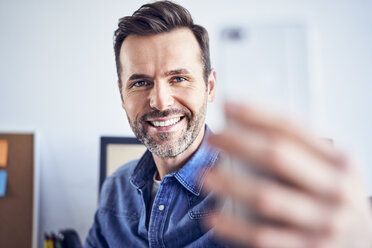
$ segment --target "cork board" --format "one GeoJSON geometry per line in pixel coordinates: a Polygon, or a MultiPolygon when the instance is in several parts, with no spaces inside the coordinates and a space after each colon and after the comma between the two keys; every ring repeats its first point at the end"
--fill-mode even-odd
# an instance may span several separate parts
{"type": "Polygon", "coordinates": [[[34,134],[10,134],[0,133],[0,140],[6,140],[8,144],[7,165],[1,169],[6,171],[8,176],[5,196],[0,198],[0,247],[32,247],[33,241],[33,207],[34,163],[34,134]]]}

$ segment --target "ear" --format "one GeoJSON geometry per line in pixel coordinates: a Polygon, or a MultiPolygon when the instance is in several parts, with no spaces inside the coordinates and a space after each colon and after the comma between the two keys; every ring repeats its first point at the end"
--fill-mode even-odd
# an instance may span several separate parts
{"type": "Polygon", "coordinates": [[[118,89],[121,94],[120,90],[121,86],[120,88],[120,83],[118,79],[117,81],[118,89]]]}
{"type": "Polygon", "coordinates": [[[208,82],[207,86],[208,86],[207,90],[208,98],[208,102],[213,102],[215,100],[216,88],[216,71],[213,69],[211,69],[211,71],[208,77],[208,82]]]}

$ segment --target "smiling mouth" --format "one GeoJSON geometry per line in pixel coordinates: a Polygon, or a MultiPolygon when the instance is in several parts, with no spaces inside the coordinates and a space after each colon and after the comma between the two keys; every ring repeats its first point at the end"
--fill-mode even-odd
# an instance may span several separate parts
{"type": "Polygon", "coordinates": [[[155,127],[166,127],[171,126],[177,123],[184,118],[182,117],[178,117],[170,119],[169,119],[165,121],[148,121],[149,124],[155,127]]]}

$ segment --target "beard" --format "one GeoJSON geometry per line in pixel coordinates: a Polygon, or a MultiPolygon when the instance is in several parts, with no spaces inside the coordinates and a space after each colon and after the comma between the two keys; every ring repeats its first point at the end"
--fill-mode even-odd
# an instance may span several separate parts
{"type": "Polygon", "coordinates": [[[128,116],[128,120],[132,130],[139,141],[146,146],[149,151],[159,157],[165,158],[170,157],[175,157],[183,152],[194,142],[204,125],[207,103],[206,99],[203,104],[194,116],[188,108],[172,108],[164,111],[154,110],[143,115],[137,120],[132,121],[128,116]],[[147,120],[150,118],[164,117],[176,114],[181,114],[187,123],[186,128],[179,137],[173,138],[173,133],[164,132],[156,134],[154,138],[147,133],[146,125],[148,125],[147,120]]]}

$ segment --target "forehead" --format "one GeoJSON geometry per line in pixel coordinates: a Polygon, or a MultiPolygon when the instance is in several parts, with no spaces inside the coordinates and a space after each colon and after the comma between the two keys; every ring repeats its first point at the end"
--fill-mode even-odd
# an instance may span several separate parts
{"type": "Polygon", "coordinates": [[[137,35],[129,35],[123,42],[120,52],[120,59],[122,70],[122,75],[123,79],[133,73],[143,73],[148,75],[152,75],[161,71],[165,71],[180,68],[185,68],[192,71],[199,70],[201,71],[202,66],[201,59],[201,53],[199,45],[194,35],[190,29],[186,28],[179,28],[168,32],[159,34],[143,36],[137,35]]]}

